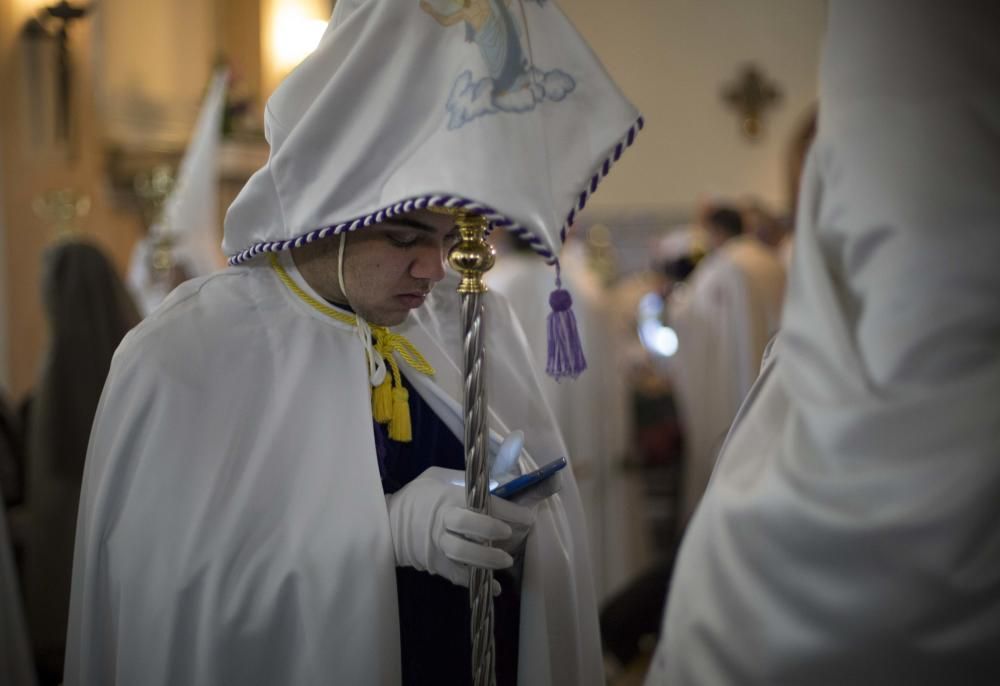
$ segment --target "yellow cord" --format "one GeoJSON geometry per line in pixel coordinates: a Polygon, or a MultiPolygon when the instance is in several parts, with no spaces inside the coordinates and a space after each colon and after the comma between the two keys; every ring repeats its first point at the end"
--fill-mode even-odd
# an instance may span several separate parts
{"type": "MultiPolygon", "coordinates": [[[[383,326],[370,325],[375,342],[374,347],[387,363],[391,371],[381,386],[374,389],[372,395],[373,417],[380,423],[389,423],[389,438],[402,442],[408,442],[413,439],[409,412],[408,393],[402,382],[398,364],[393,353],[398,353],[408,365],[418,372],[430,376],[434,375],[434,369],[407,338],[383,326]]],[[[357,317],[333,308],[308,294],[290,277],[280,264],[277,256],[272,253],[269,257],[272,268],[287,288],[304,302],[323,314],[351,326],[357,326],[357,317]]]]}

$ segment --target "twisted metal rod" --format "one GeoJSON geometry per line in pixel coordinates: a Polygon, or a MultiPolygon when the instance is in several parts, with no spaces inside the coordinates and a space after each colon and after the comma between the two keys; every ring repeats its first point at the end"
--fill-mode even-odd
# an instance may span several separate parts
{"type": "MultiPolygon", "coordinates": [[[[483,315],[483,294],[474,292],[462,294],[463,345],[465,378],[464,395],[464,440],[466,455],[466,494],[468,507],[475,511],[489,514],[489,472],[487,454],[485,363],[485,350],[482,327],[483,315]]],[[[493,574],[491,569],[472,568],[470,582],[473,679],[474,686],[493,686],[495,682],[494,615],[492,591],[493,574]]]]}
{"type": "MultiPolygon", "coordinates": [[[[452,248],[448,256],[449,264],[463,277],[457,291],[462,295],[464,374],[464,437],[467,506],[474,511],[489,514],[489,467],[487,453],[487,401],[485,371],[485,343],[483,325],[486,286],[482,275],[494,265],[495,253],[485,240],[486,218],[461,208],[444,210],[454,216],[461,240],[452,248]]],[[[470,592],[473,682],[475,686],[495,686],[494,611],[492,592],[493,570],[473,567],[470,571],[470,592]]]]}

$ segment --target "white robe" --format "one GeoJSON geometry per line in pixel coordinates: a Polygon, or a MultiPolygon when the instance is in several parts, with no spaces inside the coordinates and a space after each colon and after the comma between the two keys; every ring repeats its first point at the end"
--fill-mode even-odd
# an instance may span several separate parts
{"type": "Polygon", "coordinates": [[[1000,682],[1000,387],[1000,88],[1000,46],[995,36],[1000,17],[997,3],[967,3],[961,8],[924,0],[917,2],[832,2],[821,83],[819,132],[805,169],[790,287],[781,332],[759,381],[737,418],[679,554],[661,642],[648,684],[853,684],[995,684],[1000,682]]]}
{"type": "Polygon", "coordinates": [[[588,526],[588,537],[598,599],[603,601],[641,572],[650,559],[650,547],[642,516],[642,493],[638,475],[626,474],[624,466],[630,439],[627,389],[615,345],[615,330],[606,298],[599,283],[587,267],[581,243],[569,242],[561,260],[563,286],[572,292],[574,312],[588,367],[579,378],[557,381],[544,375],[547,356],[547,318],[550,311],[546,296],[554,288],[552,272],[534,254],[502,254],[486,277],[490,286],[506,296],[524,328],[541,381],[543,393],[554,414],[569,451],[577,481],[588,526]]]}
{"type": "Polygon", "coordinates": [[[678,337],[678,350],[665,364],[675,384],[677,402],[684,428],[685,458],[681,490],[681,523],[687,522],[705,490],[724,436],[758,373],[764,348],[779,326],[785,282],[785,271],[776,256],[754,237],[740,236],[729,240],[701,262],[689,281],[669,302],[668,318],[678,337]]]}
{"type": "MultiPolygon", "coordinates": [[[[365,355],[355,330],[317,312],[289,292],[267,265],[254,265],[187,282],[125,339],[115,358],[94,427],[81,497],[65,679],[66,686],[164,685],[393,684],[400,682],[399,632],[393,548],[375,451],[365,355]]],[[[565,475],[561,492],[540,504],[526,553],[520,625],[519,684],[597,684],[602,682],[595,600],[588,570],[579,497],[571,474],[565,475]]],[[[527,450],[519,465],[524,470],[565,453],[524,350],[524,339],[504,301],[490,297],[486,317],[492,443],[515,428],[525,430],[527,450]]],[[[408,379],[453,432],[461,436],[461,333],[456,278],[448,277],[400,329],[437,370],[433,381],[401,366],[408,379]]]]}

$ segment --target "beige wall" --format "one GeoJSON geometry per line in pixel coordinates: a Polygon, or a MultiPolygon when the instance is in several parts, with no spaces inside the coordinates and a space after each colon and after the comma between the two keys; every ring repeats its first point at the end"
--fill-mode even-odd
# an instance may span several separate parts
{"type": "Polygon", "coordinates": [[[262,74],[261,15],[260,4],[261,0],[217,0],[216,9],[216,32],[219,51],[230,59],[235,70],[238,81],[235,85],[238,91],[235,95],[241,97],[252,95],[256,97],[256,106],[259,111],[263,111],[264,99],[261,86],[262,74]]]}
{"type": "Polygon", "coordinates": [[[203,0],[101,0],[97,14],[91,19],[97,39],[94,52],[95,68],[101,76],[97,91],[104,135],[111,141],[126,148],[147,147],[171,148],[184,146],[195,120],[216,56],[215,2],[203,0]]]}
{"type": "Polygon", "coordinates": [[[19,33],[31,9],[24,0],[0,0],[0,79],[5,95],[0,101],[0,166],[3,170],[0,185],[2,221],[5,228],[2,275],[6,292],[7,325],[6,356],[11,396],[19,397],[33,385],[45,345],[46,329],[40,298],[41,254],[53,239],[50,227],[32,211],[32,201],[39,193],[69,187],[92,196],[91,213],[81,225],[83,232],[104,247],[119,268],[123,269],[139,228],[134,216],[115,206],[103,177],[104,158],[95,110],[90,64],[90,19],[76,25],[71,30],[74,88],[73,112],[75,117],[77,147],[72,157],[62,148],[32,137],[35,114],[24,104],[34,86],[26,77],[24,43],[19,33]]]}
{"type": "Polygon", "coordinates": [[[646,128],[592,200],[594,208],[688,208],[700,194],[736,195],[755,194],[779,210],[785,203],[784,157],[788,139],[816,95],[819,45],[825,21],[826,0],[560,0],[560,5],[605,64],[608,70],[645,116],[646,128]],[[765,136],[757,143],[747,143],[740,134],[737,116],[720,101],[720,90],[736,77],[741,63],[752,59],[784,91],[784,101],[767,115],[765,136]]]}

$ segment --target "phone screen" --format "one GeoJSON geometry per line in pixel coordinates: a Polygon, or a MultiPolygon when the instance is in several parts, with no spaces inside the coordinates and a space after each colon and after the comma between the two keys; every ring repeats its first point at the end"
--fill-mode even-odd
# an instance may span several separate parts
{"type": "Polygon", "coordinates": [[[523,494],[527,491],[543,483],[567,465],[566,457],[561,457],[531,472],[522,475],[491,490],[492,494],[505,499],[509,499],[523,494]]]}

